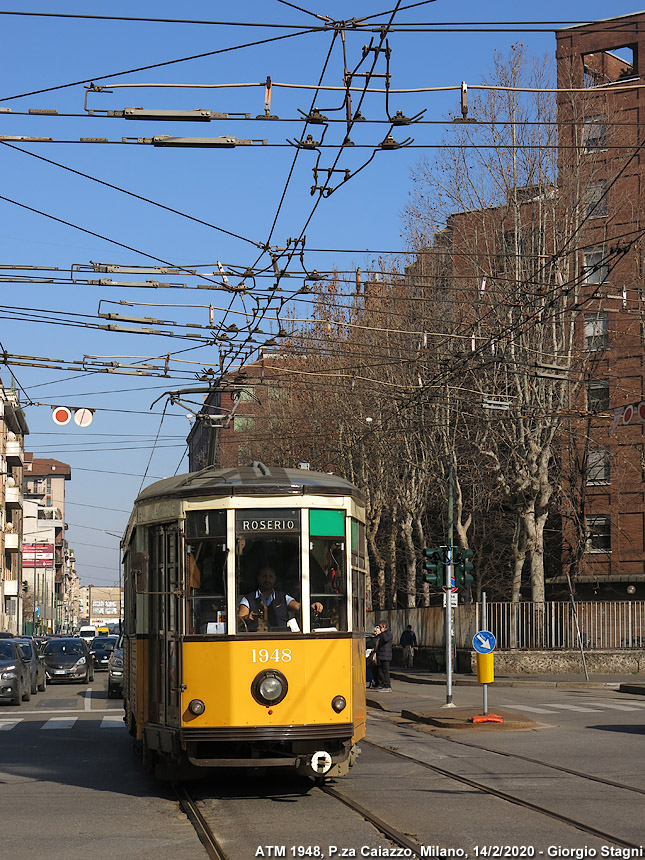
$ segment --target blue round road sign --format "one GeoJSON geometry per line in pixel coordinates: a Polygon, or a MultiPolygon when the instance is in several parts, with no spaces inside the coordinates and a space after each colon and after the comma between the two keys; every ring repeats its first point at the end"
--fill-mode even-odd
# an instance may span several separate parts
{"type": "Polygon", "coordinates": [[[482,630],[475,634],[472,641],[475,651],[482,654],[490,653],[494,650],[496,643],[495,635],[488,631],[482,630]]]}

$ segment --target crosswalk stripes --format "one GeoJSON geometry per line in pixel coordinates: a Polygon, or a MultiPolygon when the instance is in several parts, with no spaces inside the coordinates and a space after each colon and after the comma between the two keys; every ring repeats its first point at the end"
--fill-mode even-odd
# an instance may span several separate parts
{"type": "MultiPolygon", "coordinates": [[[[74,728],[77,724],[82,725],[90,725],[96,721],[85,719],[81,720],[77,717],[54,717],[45,721],[39,726],[39,730],[69,730],[74,728]]],[[[22,724],[27,725],[37,722],[22,718],[4,719],[0,718],[0,731],[10,731],[22,724]]],[[[99,728],[125,728],[125,726],[122,715],[116,715],[103,717],[99,724],[99,728]]]]}
{"type": "Polygon", "coordinates": [[[553,714],[557,712],[543,707],[536,707],[534,706],[522,705],[504,704],[502,707],[509,710],[516,710],[529,713],[544,714],[553,714]]]}
{"type": "Polygon", "coordinates": [[[126,727],[122,716],[118,715],[116,716],[107,716],[103,718],[100,724],[101,728],[121,728],[126,727]]]}
{"type": "Polygon", "coordinates": [[[514,704],[503,704],[505,709],[538,714],[556,714],[562,710],[566,710],[583,713],[598,713],[606,709],[633,712],[645,709],[645,702],[635,701],[628,704],[618,703],[606,701],[595,701],[591,702],[584,702],[586,706],[564,703],[550,703],[539,706],[534,706],[514,704]]]}
{"type": "Polygon", "coordinates": [[[49,730],[53,730],[68,729],[73,727],[77,721],[76,717],[72,718],[62,717],[58,717],[54,718],[50,718],[42,727],[42,729],[49,730]]]}

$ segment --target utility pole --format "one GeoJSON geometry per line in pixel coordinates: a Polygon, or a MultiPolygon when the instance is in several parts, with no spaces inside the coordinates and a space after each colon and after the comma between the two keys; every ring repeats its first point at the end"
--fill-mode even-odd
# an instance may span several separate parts
{"type": "Polygon", "coordinates": [[[453,681],[452,650],[453,629],[452,618],[453,558],[454,519],[453,462],[453,454],[451,449],[450,454],[448,486],[448,545],[444,579],[445,607],[444,627],[445,633],[446,686],[446,704],[442,707],[456,707],[452,701],[452,685],[453,681]]]}

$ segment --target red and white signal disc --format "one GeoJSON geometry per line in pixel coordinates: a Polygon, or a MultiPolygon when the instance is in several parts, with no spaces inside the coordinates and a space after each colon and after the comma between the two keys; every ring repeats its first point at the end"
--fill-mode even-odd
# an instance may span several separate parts
{"type": "Polygon", "coordinates": [[[634,408],[630,405],[625,408],[623,413],[623,417],[622,419],[624,424],[629,424],[634,414],[634,408]]]}
{"type": "Polygon", "coordinates": [[[52,418],[54,422],[58,425],[63,426],[68,424],[72,417],[71,411],[66,407],[55,407],[52,413],[52,418]]]}
{"type": "Polygon", "coordinates": [[[641,402],[638,407],[638,413],[639,417],[642,422],[645,422],[645,402],[641,402]]]}
{"type": "Polygon", "coordinates": [[[85,408],[81,408],[76,410],[74,414],[74,420],[77,426],[82,428],[90,426],[93,420],[93,411],[89,409],[85,408]]]}

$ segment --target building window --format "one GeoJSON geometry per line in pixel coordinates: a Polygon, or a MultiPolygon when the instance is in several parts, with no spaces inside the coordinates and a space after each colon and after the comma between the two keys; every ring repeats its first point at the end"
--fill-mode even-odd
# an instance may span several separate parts
{"type": "Polygon", "coordinates": [[[605,412],[609,410],[609,380],[595,380],[589,382],[587,386],[587,407],[588,411],[594,413],[605,412]]]}
{"type": "Polygon", "coordinates": [[[586,548],[588,553],[601,552],[605,553],[611,551],[611,527],[609,515],[595,515],[586,517],[586,525],[587,537],[586,548]]]}
{"type": "Polygon", "coordinates": [[[234,417],[234,428],[235,432],[244,432],[252,430],[254,426],[254,416],[236,415],[234,417]]]}
{"type": "Polygon", "coordinates": [[[606,217],[608,213],[608,207],[606,189],[606,181],[602,180],[596,182],[590,183],[587,187],[584,194],[584,213],[585,217],[606,217]]]}
{"type": "Polygon", "coordinates": [[[590,284],[602,284],[606,283],[608,276],[608,266],[604,249],[600,247],[596,247],[584,251],[583,271],[583,283],[590,284]]]}
{"type": "Polygon", "coordinates": [[[606,485],[610,483],[610,462],[609,451],[606,449],[599,449],[589,451],[587,463],[587,485],[606,485]]]}
{"type": "Polygon", "coordinates": [[[585,314],[584,318],[585,342],[585,349],[589,351],[602,350],[607,349],[609,345],[608,334],[608,313],[605,311],[599,311],[592,314],[585,314]]]}
{"type": "Polygon", "coordinates": [[[582,130],[582,139],[583,151],[586,153],[595,152],[601,150],[606,150],[606,123],[604,118],[597,116],[585,118],[582,130]]]}

